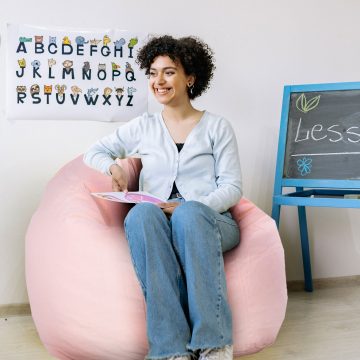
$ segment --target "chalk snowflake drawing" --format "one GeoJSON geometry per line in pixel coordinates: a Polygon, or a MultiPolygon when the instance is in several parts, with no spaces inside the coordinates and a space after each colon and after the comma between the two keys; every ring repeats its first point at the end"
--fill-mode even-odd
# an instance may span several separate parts
{"type": "Polygon", "coordinates": [[[303,92],[298,98],[296,101],[296,106],[298,110],[304,113],[306,113],[314,109],[318,106],[320,99],[320,97],[321,95],[316,96],[309,100],[307,100],[305,95],[303,92]]]}
{"type": "Polygon", "coordinates": [[[313,159],[304,157],[304,158],[297,160],[298,170],[300,172],[301,176],[305,176],[311,173],[312,161],[312,160],[313,159]]]}

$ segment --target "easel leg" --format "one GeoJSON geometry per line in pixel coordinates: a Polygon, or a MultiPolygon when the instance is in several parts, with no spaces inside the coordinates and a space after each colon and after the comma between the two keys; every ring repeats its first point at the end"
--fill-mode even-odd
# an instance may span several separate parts
{"type": "Polygon", "coordinates": [[[272,216],[271,214],[272,218],[275,220],[278,230],[279,228],[280,212],[280,205],[274,204],[273,203],[272,212],[272,216]]]}
{"type": "Polygon", "coordinates": [[[305,283],[305,290],[309,292],[313,292],[313,287],[311,269],[310,255],[309,246],[308,236],[307,223],[305,207],[303,206],[298,206],[298,214],[300,230],[301,242],[302,252],[303,264],[305,283]]]}

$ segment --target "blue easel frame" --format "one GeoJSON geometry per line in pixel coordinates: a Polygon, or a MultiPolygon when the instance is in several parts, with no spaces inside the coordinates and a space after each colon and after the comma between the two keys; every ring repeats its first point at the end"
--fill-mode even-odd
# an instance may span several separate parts
{"type": "Polygon", "coordinates": [[[308,233],[307,227],[306,210],[305,206],[326,207],[351,208],[360,208],[360,199],[345,199],[343,195],[350,194],[360,195],[360,180],[305,179],[288,179],[283,176],[289,109],[291,93],[307,92],[314,91],[351,90],[360,90],[360,82],[348,82],[344,83],[316,84],[285,86],[284,88],[279,138],[277,160],[274,189],[273,198],[272,217],[276,222],[277,226],[279,227],[281,205],[297,206],[300,231],[303,264],[305,284],[305,290],[310,292],[313,291],[308,233]],[[296,188],[295,192],[283,194],[283,188],[290,187],[296,188]]]}

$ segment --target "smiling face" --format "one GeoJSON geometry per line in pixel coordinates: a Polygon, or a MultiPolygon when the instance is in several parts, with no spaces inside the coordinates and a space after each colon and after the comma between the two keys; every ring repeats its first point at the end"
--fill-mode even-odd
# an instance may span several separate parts
{"type": "Polygon", "coordinates": [[[187,91],[188,83],[193,84],[194,80],[194,76],[190,76],[185,74],[183,67],[180,62],[175,62],[168,56],[159,56],[154,59],[149,71],[149,85],[155,97],[161,104],[171,106],[176,106],[189,101],[189,97],[187,91]]]}

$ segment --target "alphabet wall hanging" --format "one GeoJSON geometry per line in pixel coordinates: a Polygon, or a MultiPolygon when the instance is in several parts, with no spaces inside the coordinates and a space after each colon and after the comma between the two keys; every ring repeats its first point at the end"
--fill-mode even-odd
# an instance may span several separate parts
{"type": "Polygon", "coordinates": [[[135,62],[137,50],[145,40],[146,34],[137,32],[113,29],[95,30],[72,30],[8,24],[7,49],[7,118],[15,120],[73,120],[126,121],[147,111],[148,90],[146,77],[135,62]]]}

